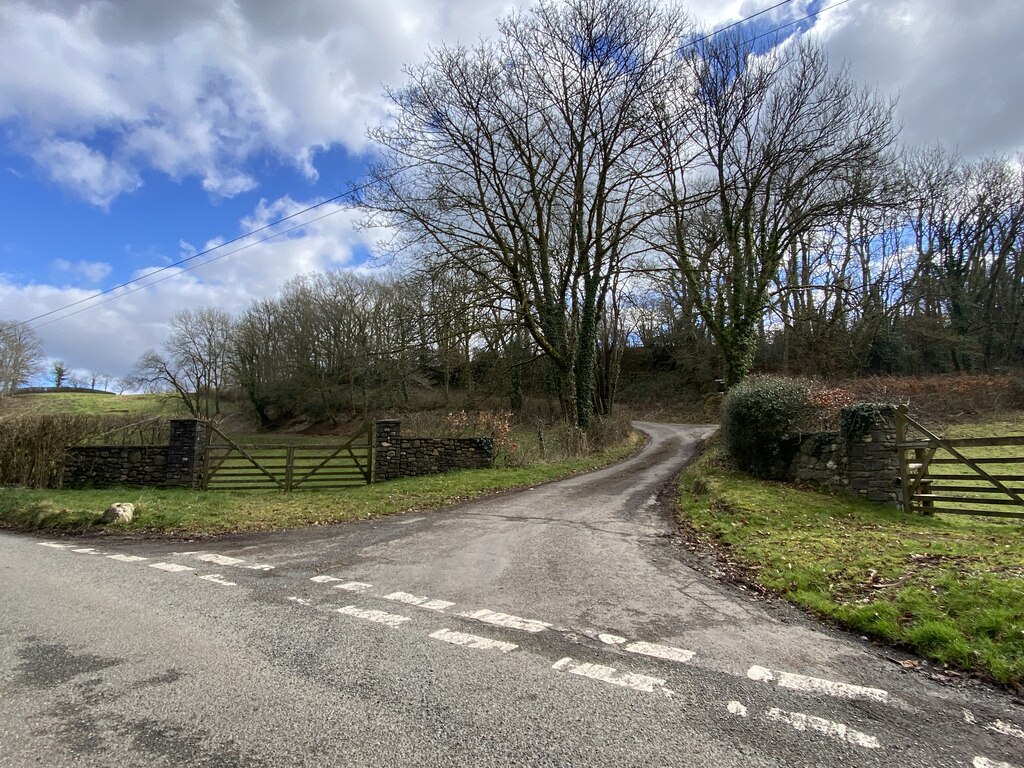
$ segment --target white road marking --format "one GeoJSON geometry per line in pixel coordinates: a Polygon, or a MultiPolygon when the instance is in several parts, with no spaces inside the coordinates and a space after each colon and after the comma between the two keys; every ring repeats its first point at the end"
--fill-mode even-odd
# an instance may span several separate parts
{"type": "Polygon", "coordinates": [[[632,642],[624,647],[627,652],[683,663],[690,662],[695,655],[695,652],[670,646],[643,642],[632,642]]]}
{"type": "Polygon", "coordinates": [[[1014,724],[1005,722],[998,719],[991,724],[985,726],[985,729],[1005,735],[1015,737],[1019,739],[1024,739],[1024,730],[1014,724]]]}
{"type": "Polygon", "coordinates": [[[456,604],[448,601],[431,599],[425,596],[419,596],[399,591],[385,595],[383,599],[417,606],[423,608],[438,611],[442,611],[456,604]]]}
{"type": "Polygon", "coordinates": [[[351,605],[336,609],[338,613],[363,619],[386,625],[395,628],[407,621],[411,621],[410,617],[387,613],[383,611],[370,609],[362,609],[351,605]]]}
{"type": "Polygon", "coordinates": [[[175,572],[194,571],[194,569],[190,567],[174,563],[161,562],[148,565],[150,567],[169,572],[175,572]]]}
{"type": "Polygon", "coordinates": [[[436,599],[432,599],[422,604],[420,607],[431,610],[439,611],[443,611],[456,604],[453,602],[436,599]]]}
{"type": "Polygon", "coordinates": [[[598,639],[603,643],[609,645],[617,645],[626,643],[627,639],[623,637],[611,634],[602,633],[598,635],[598,639]]]}
{"type": "Polygon", "coordinates": [[[119,554],[107,555],[108,559],[113,559],[121,562],[125,562],[129,563],[146,561],[148,558],[133,555],[119,554]]]}
{"type": "Polygon", "coordinates": [[[75,548],[71,550],[76,553],[91,554],[103,554],[92,548],[75,548]]]}
{"type": "Polygon", "coordinates": [[[445,629],[441,629],[431,634],[429,637],[456,645],[483,650],[496,650],[502,653],[507,653],[519,648],[516,644],[491,639],[445,629]]]}
{"type": "Polygon", "coordinates": [[[371,584],[355,581],[352,581],[341,584],[335,585],[334,588],[350,592],[363,593],[373,588],[371,584]]]}
{"type": "Polygon", "coordinates": [[[236,586],[237,583],[225,580],[220,574],[212,574],[210,575],[202,575],[198,578],[205,580],[225,586],[236,586]]]}
{"type": "Polygon", "coordinates": [[[67,544],[63,544],[51,542],[39,542],[38,541],[39,545],[57,549],[71,549],[74,545],[67,544]]]}
{"type": "Polygon", "coordinates": [[[727,707],[728,711],[732,714],[742,717],[747,717],[748,713],[747,709],[743,704],[738,701],[729,701],[727,707]]]}
{"type": "Polygon", "coordinates": [[[650,693],[660,690],[665,696],[672,696],[672,691],[665,687],[665,679],[634,673],[621,673],[611,667],[590,663],[577,664],[571,658],[567,657],[555,663],[551,669],[562,671],[600,681],[605,683],[650,693]]]}
{"type": "Polygon", "coordinates": [[[213,553],[209,553],[199,555],[195,558],[201,561],[224,566],[235,566],[243,564],[246,560],[213,553]]]}
{"type": "Polygon", "coordinates": [[[461,613],[461,617],[472,619],[497,626],[522,630],[533,633],[539,633],[550,627],[549,623],[514,616],[485,609],[461,613]]]}
{"type": "Polygon", "coordinates": [[[824,734],[832,738],[865,748],[878,749],[881,745],[876,737],[854,730],[843,724],[831,721],[818,717],[797,712],[789,712],[776,708],[772,708],[766,713],[766,717],[770,720],[784,723],[801,732],[805,732],[810,729],[824,734]]]}
{"type": "Polygon", "coordinates": [[[340,582],[341,579],[327,575],[320,575],[313,577],[309,580],[315,583],[321,583],[340,582]]]}
{"type": "Polygon", "coordinates": [[[247,564],[239,566],[244,569],[260,571],[267,571],[274,570],[275,566],[267,564],[247,564]]]}
{"type": "Polygon", "coordinates": [[[1018,768],[1015,766],[1006,762],[992,760],[983,756],[976,756],[973,761],[973,768],[1018,768]]]}
{"type": "Polygon", "coordinates": [[[773,671],[761,666],[752,666],[747,673],[747,677],[752,680],[764,682],[776,681],[778,686],[812,693],[820,693],[836,697],[855,699],[868,699],[884,702],[888,700],[888,692],[881,689],[866,687],[779,671],[773,671]]]}
{"type": "Polygon", "coordinates": [[[313,604],[311,600],[296,596],[288,596],[287,600],[294,602],[307,607],[311,607],[313,604]]]}
{"type": "Polygon", "coordinates": [[[976,724],[977,722],[973,712],[967,709],[962,709],[965,723],[970,724],[976,724]]]}

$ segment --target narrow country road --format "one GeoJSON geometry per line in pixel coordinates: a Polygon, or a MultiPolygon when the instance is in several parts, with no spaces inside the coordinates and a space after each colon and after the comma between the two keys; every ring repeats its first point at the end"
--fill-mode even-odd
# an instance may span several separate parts
{"type": "Polygon", "coordinates": [[[0,534],[0,766],[716,766],[958,766],[962,768],[1024,768],[1024,708],[1007,694],[980,685],[951,688],[893,662],[897,653],[819,626],[789,608],[765,602],[712,577],[674,539],[674,523],[658,497],[710,430],[704,427],[642,423],[651,441],[637,457],[603,471],[436,511],[317,529],[189,542],[38,538],[0,534]]]}

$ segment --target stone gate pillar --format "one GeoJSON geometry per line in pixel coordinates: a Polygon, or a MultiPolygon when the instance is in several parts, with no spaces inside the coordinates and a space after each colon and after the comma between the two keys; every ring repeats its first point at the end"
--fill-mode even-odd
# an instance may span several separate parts
{"type": "Polygon", "coordinates": [[[176,487],[192,489],[202,488],[202,477],[204,454],[206,442],[206,423],[197,419],[174,419],[169,421],[170,435],[166,459],[165,487],[176,487]]]}
{"type": "Polygon", "coordinates": [[[401,421],[396,419],[388,419],[375,421],[374,458],[374,482],[397,478],[401,476],[401,456],[400,449],[401,421]]]}

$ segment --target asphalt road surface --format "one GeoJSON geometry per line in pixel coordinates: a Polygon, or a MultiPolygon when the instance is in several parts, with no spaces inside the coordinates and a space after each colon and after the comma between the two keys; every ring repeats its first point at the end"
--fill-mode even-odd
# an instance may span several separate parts
{"type": "Polygon", "coordinates": [[[790,608],[764,601],[710,573],[706,565],[677,544],[673,522],[657,495],[692,455],[708,428],[645,423],[651,441],[638,457],[600,472],[432,512],[301,531],[182,542],[0,536],[0,766],[567,766],[947,766],[997,768],[1024,766],[1024,707],[1010,695],[981,685],[952,686],[896,663],[903,655],[818,626],[790,608]]]}

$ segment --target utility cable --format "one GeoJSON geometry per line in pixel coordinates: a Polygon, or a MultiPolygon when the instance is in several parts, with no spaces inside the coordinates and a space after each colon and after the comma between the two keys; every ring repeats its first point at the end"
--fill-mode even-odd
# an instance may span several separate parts
{"type": "Polygon", "coordinates": [[[174,262],[137,278],[132,279],[86,297],[40,314],[19,323],[21,325],[27,325],[38,320],[90,301],[134,284],[161,272],[167,271],[254,235],[347,196],[352,192],[345,192],[339,194],[272,222],[202,251],[174,262]]]}
{"type": "MultiPolygon", "coordinates": [[[[39,328],[107,303],[180,274],[205,265],[269,240],[282,234],[286,234],[337,213],[340,209],[274,234],[168,275],[163,278],[145,283],[131,290],[120,293],[115,292],[146,280],[154,275],[168,271],[207,255],[328,204],[340,200],[360,190],[356,188],[336,195],[224,242],[140,276],[35,316],[19,323],[24,326],[110,294],[116,294],[103,301],[94,303],[35,326],[39,328]]],[[[782,0],[766,8],[687,43],[679,50],[685,50],[726,31],[790,3],[795,0],[782,0]]],[[[750,43],[800,23],[851,1],[840,0],[793,21],[779,26],[745,41],[750,43]]]]}
{"type": "MultiPolygon", "coordinates": [[[[97,302],[60,316],[34,326],[35,329],[44,327],[51,324],[74,316],[81,313],[98,307],[175,277],[183,273],[197,269],[280,236],[297,230],[336,214],[344,209],[340,207],[320,216],[274,233],[260,239],[223,253],[201,262],[171,273],[155,280],[138,285],[130,290],[110,296],[102,301],[97,302]]],[[[169,265],[118,286],[123,287],[139,282],[159,273],[172,268],[176,265],[169,265]]],[[[47,313],[49,315],[72,307],[85,301],[110,293],[109,290],[47,313]]],[[[302,211],[307,212],[328,202],[324,200],[325,202],[302,211]]],[[[189,259],[184,259],[175,264],[181,264],[189,259]]],[[[236,239],[222,245],[227,245],[240,239],[236,239]]],[[[202,254],[198,254],[188,258],[193,259],[202,254]]],[[[208,253],[214,249],[209,249],[204,253],[208,253]]],[[[258,232],[266,227],[253,231],[258,232]]]]}

